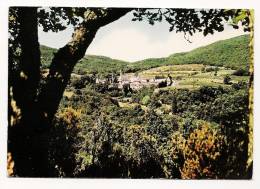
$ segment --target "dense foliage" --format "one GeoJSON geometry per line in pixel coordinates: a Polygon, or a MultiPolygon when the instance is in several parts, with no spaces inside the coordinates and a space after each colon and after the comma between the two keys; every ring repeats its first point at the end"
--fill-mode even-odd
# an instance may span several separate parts
{"type": "Polygon", "coordinates": [[[79,89],[72,84],[66,89],[74,94],[64,97],[54,123],[54,130],[50,145],[50,158],[56,167],[56,173],[60,176],[95,177],[109,177],[142,178],[152,177],[161,178],[239,178],[247,177],[245,170],[248,119],[248,90],[247,85],[242,83],[235,87],[224,88],[220,87],[202,87],[196,90],[181,89],[170,91],[161,90],[157,91],[154,87],[147,87],[133,93],[126,99],[122,92],[114,93],[108,91],[101,93],[96,90],[95,84],[86,84],[83,88],[79,89]]]}

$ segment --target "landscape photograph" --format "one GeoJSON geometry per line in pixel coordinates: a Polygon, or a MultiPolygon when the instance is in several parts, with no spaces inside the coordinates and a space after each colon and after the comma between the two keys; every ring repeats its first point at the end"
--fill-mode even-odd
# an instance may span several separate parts
{"type": "Polygon", "coordinates": [[[254,70],[253,66],[254,24],[254,11],[250,9],[203,9],[149,8],[37,7],[9,7],[8,50],[8,112],[7,171],[9,177],[97,178],[156,179],[251,179],[253,172],[253,90],[254,70]]]}

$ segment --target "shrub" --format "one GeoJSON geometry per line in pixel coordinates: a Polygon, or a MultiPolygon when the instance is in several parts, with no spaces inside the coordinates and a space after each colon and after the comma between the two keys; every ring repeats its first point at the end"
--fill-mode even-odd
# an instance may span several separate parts
{"type": "Polygon", "coordinates": [[[154,87],[152,86],[148,87],[144,87],[140,90],[139,90],[134,94],[132,96],[133,102],[139,103],[145,96],[147,96],[151,97],[153,93],[154,89],[154,87]]]}
{"type": "Polygon", "coordinates": [[[184,159],[183,167],[182,165],[181,170],[181,178],[184,179],[212,178],[218,178],[218,170],[217,172],[218,167],[216,167],[218,159],[221,157],[222,149],[225,139],[225,137],[221,134],[219,130],[212,128],[209,124],[205,123],[192,131],[189,135],[187,139],[180,137],[178,140],[178,147],[181,152],[184,159]]]}
{"type": "Polygon", "coordinates": [[[233,75],[238,76],[248,76],[249,74],[249,73],[246,69],[240,68],[233,72],[233,75]]]}
{"type": "Polygon", "coordinates": [[[103,94],[108,91],[109,86],[107,82],[103,83],[97,83],[95,86],[95,90],[100,93],[104,93],[103,94]]]}
{"type": "Polygon", "coordinates": [[[71,80],[71,85],[76,89],[81,89],[85,87],[86,85],[86,83],[84,79],[80,78],[73,78],[72,82],[71,80]]]}
{"type": "Polygon", "coordinates": [[[227,74],[224,78],[223,83],[229,85],[227,84],[231,84],[231,77],[228,75],[227,74]]]}
{"type": "Polygon", "coordinates": [[[123,85],[123,90],[124,96],[128,96],[130,92],[131,94],[133,91],[131,87],[130,83],[126,83],[124,84],[123,85]]]}
{"type": "Polygon", "coordinates": [[[77,149],[76,145],[79,138],[78,139],[78,134],[80,130],[80,124],[82,114],[80,109],[78,110],[71,108],[73,107],[69,107],[62,110],[58,112],[53,123],[49,138],[49,160],[50,164],[54,169],[55,176],[64,177],[70,177],[74,176],[74,170],[76,167],[76,161],[75,157],[77,149]]]}
{"type": "Polygon", "coordinates": [[[164,81],[160,81],[162,82],[158,83],[158,87],[160,88],[167,87],[167,81],[166,80],[164,81]]]}
{"type": "Polygon", "coordinates": [[[236,89],[234,90],[239,90],[247,87],[247,83],[246,83],[242,81],[237,82],[239,83],[234,83],[232,84],[232,88],[236,89]]]}
{"type": "Polygon", "coordinates": [[[143,105],[145,105],[149,104],[150,100],[150,96],[146,95],[147,96],[143,97],[142,102],[143,105]]]}
{"type": "Polygon", "coordinates": [[[211,72],[215,71],[215,68],[213,67],[206,67],[205,70],[205,72],[211,72]]]}

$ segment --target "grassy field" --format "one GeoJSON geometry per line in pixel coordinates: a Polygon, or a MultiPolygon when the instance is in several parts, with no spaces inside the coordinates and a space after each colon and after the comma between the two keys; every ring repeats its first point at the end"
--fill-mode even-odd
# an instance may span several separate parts
{"type": "Polygon", "coordinates": [[[162,66],[160,67],[154,68],[140,72],[139,75],[140,77],[147,78],[151,79],[160,76],[158,77],[163,77],[167,78],[168,74],[169,75],[176,81],[176,85],[174,86],[167,87],[167,89],[178,88],[197,88],[201,86],[216,86],[220,85],[226,87],[230,86],[225,84],[223,82],[225,76],[230,76],[231,78],[231,83],[238,83],[239,81],[243,81],[247,82],[248,80],[248,76],[235,76],[231,74],[233,74],[235,70],[230,69],[223,67],[217,67],[218,71],[214,71],[215,66],[210,68],[214,69],[211,71],[206,71],[204,70],[210,67],[206,66],[202,64],[185,64],[183,65],[162,66]]]}

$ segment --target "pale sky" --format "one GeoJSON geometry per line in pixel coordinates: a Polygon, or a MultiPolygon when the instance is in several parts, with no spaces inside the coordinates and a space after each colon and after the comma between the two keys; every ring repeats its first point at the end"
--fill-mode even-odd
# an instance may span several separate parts
{"type": "MultiPolygon", "coordinates": [[[[242,29],[235,30],[230,26],[227,25],[223,32],[217,32],[211,35],[204,37],[202,33],[197,33],[191,37],[190,36],[191,43],[184,39],[183,33],[169,32],[169,26],[165,21],[151,26],[146,22],[130,21],[133,17],[131,12],[125,16],[116,21],[101,28],[97,33],[95,38],[87,50],[86,54],[101,55],[132,62],[148,58],[156,58],[169,56],[171,54],[181,52],[189,51],[198,47],[207,45],[216,41],[226,39],[245,34],[242,29]]],[[[50,32],[46,33],[39,29],[39,43],[50,47],[59,48],[65,45],[70,40],[73,30],[71,26],[64,31],[56,33],[50,32]]]]}

